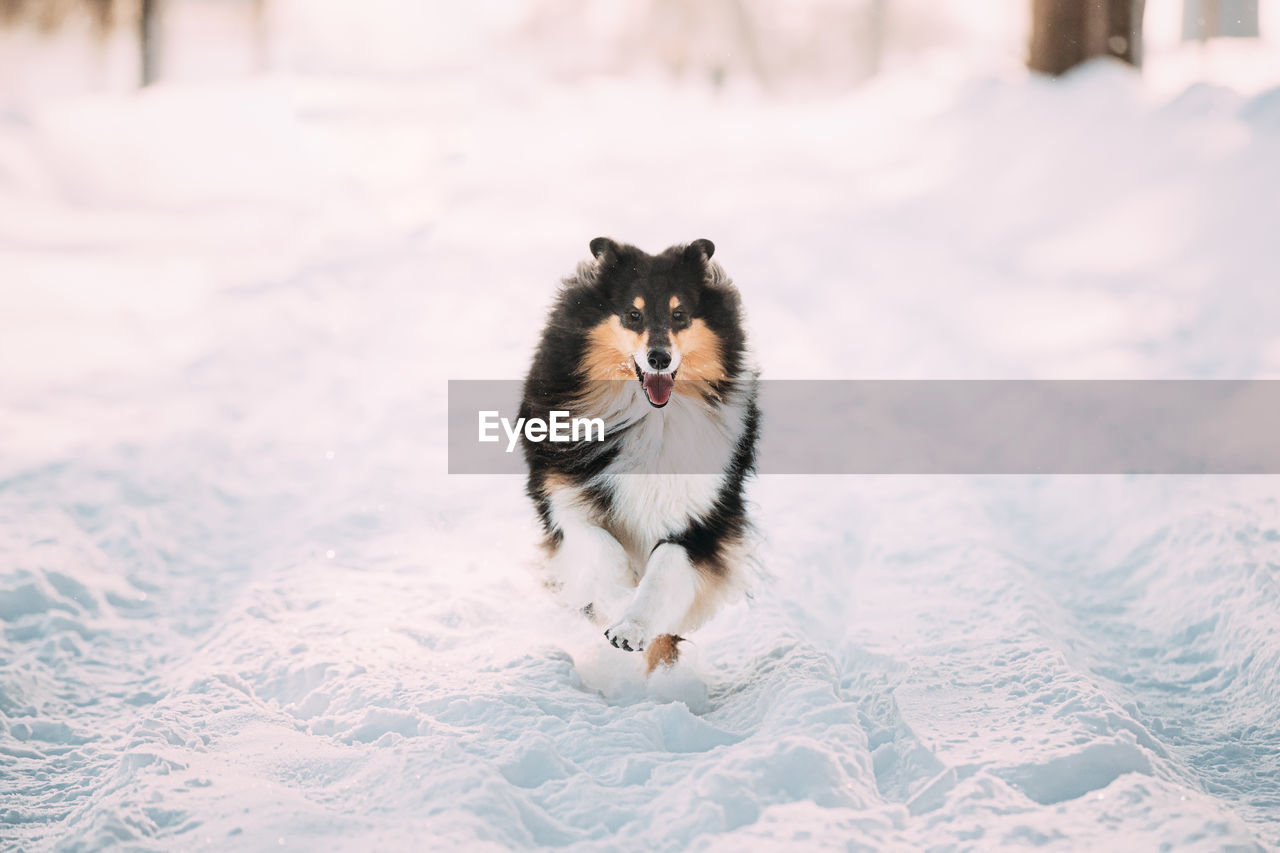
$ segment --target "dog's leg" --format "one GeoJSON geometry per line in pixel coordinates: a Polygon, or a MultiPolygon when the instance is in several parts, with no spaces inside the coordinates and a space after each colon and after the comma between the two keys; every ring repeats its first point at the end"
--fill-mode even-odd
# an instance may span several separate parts
{"type": "Polygon", "coordinates": [[[553,518],[562,539],[551,557],[549,567],[552,575],[558,584],[565,603],[581,610],[592,619],[607,622],[623,609],[635,586],[635,581],[625,549],[613,536],[592,521],[573,501],[558,501],[553,498],[553,518]]]}
{"type": "Polygon", "coordinates": [[[696,599],[699,585],[699,576],[684,547],[667,541],[655,548],[647,563],[645,571],[620,621],[606,630],[605,635],[615,647],[630,651],[643,651],[656,636],[677,633],[696,599]]]}

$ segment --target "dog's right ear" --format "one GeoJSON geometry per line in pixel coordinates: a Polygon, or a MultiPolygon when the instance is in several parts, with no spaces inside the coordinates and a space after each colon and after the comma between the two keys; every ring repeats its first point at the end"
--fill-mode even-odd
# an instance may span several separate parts
{"type": "Polygon", "coordinates": [[[620,247],[615,241],[607,237],[597,237],[590,242],[589,247],[592,254],[602,265],[606,264],[617,258],[620,252],[620,247]]]}
{"type": "Polygon", "coordinates": [[[715,246],[712,241],[704,238],[694,240],[684,249],[684,257],[690,261],[705,264],[713,255],[715,251],[715,246]]]}

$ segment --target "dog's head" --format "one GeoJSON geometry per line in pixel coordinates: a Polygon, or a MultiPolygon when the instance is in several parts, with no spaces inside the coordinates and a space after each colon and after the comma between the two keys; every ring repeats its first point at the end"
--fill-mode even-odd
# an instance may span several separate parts
{"type": "Polygon", "coordinates": [[[703,394],[706,387],[733,377],[738,372],[743,345],[737,292],[717,264],[710,261],[715,249],[713,242],[703,238],[653,255],[602,236],[589,243],[595,262],[594,288],[603,316],[590,328],[582,365],[583,373],[591,380],[633,379],[640,383],[651,406],[660,408],[668,403],[673,393],[703,394]]]}

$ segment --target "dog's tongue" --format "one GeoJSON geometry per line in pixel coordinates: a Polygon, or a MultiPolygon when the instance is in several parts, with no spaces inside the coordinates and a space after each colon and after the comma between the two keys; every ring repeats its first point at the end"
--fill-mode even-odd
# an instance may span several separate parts
{"type": "Polygon", "coordinates": [[[657,406],[665,405],[669,399],[674,385],[674,378],[672,374],[662,373],[645,373],[643,380],[644,387],[651,403],[657,406]]]}

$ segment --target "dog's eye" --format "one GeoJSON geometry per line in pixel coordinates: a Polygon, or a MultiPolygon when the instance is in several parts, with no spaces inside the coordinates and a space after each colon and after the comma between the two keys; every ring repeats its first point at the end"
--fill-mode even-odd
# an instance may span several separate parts
{"type": "Polygon", "coordinates": [[[681,310],[677,310],[673,312],[672,317],[673,321],[679,323],[684,321],[686,316],[685,312],[681,310]]]}
{"type": "Polygon", "coordinates": [[[631,310],[628,315],[629,320],[634,323],[638,323],[642,320],[642,316],[640,312],[636,310],[631,310]]]}

